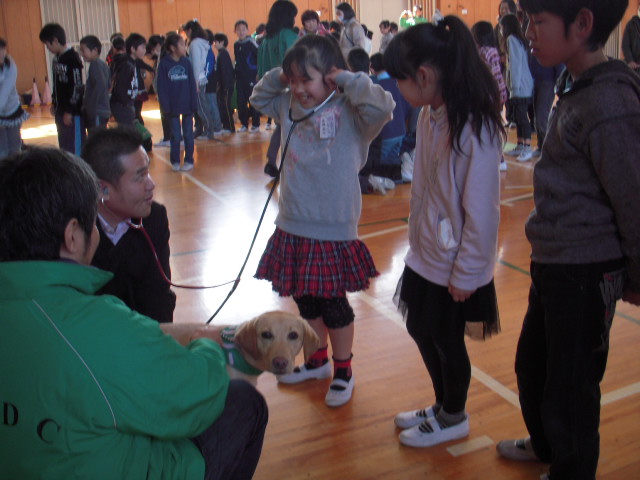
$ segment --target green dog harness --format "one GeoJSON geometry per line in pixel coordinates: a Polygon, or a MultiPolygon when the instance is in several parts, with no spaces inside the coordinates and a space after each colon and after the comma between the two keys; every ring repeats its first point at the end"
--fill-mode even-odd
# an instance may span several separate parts
{"type": "Polygon", "coordinates": [[[221,336],[223,343],[222,347],[225,354],[226,363],[242,373],[253,376],[259,376],[263,371],[256,368],[248,363],[235,343],[234,339],[237,328],[236,326],[231,326],[223,329],[221,333],[221,336]]]}

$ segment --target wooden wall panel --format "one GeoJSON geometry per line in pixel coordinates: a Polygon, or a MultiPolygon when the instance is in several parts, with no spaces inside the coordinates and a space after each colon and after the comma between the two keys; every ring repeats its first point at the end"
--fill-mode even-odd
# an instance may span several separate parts
{"type": "Polygon", "coordinates": [[[175,31],[179,24],[175,0],[174,2],[169,2],[165,0],[150,0],[152,28],[154,34],[159,34],[164,35],[170,31],[175,31]]]}

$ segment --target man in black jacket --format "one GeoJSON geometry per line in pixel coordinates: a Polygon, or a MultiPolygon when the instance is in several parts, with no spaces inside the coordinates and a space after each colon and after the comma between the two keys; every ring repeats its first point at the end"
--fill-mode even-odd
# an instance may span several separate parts
{"type": "Polygon", "coordinates": [[[149,159],[142,145],[142,138],[134,129],[123,127],[98,131],[86,143],[82,156],[95,172],[99,179],[102,197],[98,210],[97,226],[100,232],[100,242],[92,262],[94,266],[114,273],[114,278],[98,293],[111,294],[121,299],[131,308],[160,322],[172,322],[176,298],[167,280],[171,277],[169,262],[169,229],[166,208],[152,200],[155,185],[149,174],[149,159]],[[154,249],[157,254],[159,265],[154,256],[154,249]]]}

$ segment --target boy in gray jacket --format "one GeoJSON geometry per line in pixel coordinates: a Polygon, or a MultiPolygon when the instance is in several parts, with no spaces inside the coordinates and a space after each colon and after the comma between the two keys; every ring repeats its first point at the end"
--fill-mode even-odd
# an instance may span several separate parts
{"type": "Polygon", "coordinates": [[[526,224],[526,233],[532,247],[531,284],[528,310],[525,317],[516,355],[516,370],[522,413],[530,438],[500,441],[497,447],[500,455],[517,460],[538,460],[550,463],[550,479],[595,480],[599,454],[600,382],[605,372],[609,348],[609,334],[618,298],[640,306],[640,107],[640,79],[621,61],[609,59],[602,48],[627,8],[628,0],[576,0],[569,2],[550,0],[521,0],[520,4],[531,18],[527,34],[533,53],[543,66],[566,65],[566,73],[560,78],[559,99],[551,118],[541,158],[534,171],[534,210],[526,224]]]}
{"type": "Polygon", "coordinates": [[[108,120],[111,115],[109,103],[109,92],[111,77],[110,71],[107,65],[100,57],[102,46],[100,41],[95,35],[89,35],[82,38],[80,42],[80,53],[84,61],[90,64],[88,71],[82,108],[84,116],[85,125],[87,129],[87,135],[91,135],[97,128],[106,127],[108,120]]]}

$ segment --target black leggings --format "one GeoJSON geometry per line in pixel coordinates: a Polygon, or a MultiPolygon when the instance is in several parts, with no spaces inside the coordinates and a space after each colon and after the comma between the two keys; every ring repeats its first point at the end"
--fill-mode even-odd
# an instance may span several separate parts
{"type": "Polygon", "coordinates": [[[512,98],[513,112],[517,130],[517,138],[527,140],[531,140],[532,132],[531,126],[528,115],[528,108],[532,100],[531,98],[512,98]]]}

